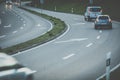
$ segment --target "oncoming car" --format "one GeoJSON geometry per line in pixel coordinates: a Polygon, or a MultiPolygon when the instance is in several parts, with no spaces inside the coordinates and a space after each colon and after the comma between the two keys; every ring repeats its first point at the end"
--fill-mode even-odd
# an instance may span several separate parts
{"type": "Polygon", "coordinates": [[[96,19],[94,25],[95,29],[106,28],[112,29],[112,23],[110,18],[109,15],[99,15],[96,19]]]}
{"type": "Polygon", "coordinates": [[[11,0],[7,0],[5,5],[7,9],[11,9],[12,7],[12,1],[11,0]]]}
{"type": "Polygon", "coordinates": [[[88,6],[86,9],[86,11],[84,15],[85,22],[86,21],[91,21],[92,19],[96,19],[98,15],[101,15],[102,13],[102,8],[99,6],[88,6]]]}
{"type": "Polygon", "coordinates": [[[19,64],[18,61],[15,61],[17,60],[12,57],[6,54],[2,53],[0,53],[0,80],[33,80],[33,71],[30,69],[19,64]]]}

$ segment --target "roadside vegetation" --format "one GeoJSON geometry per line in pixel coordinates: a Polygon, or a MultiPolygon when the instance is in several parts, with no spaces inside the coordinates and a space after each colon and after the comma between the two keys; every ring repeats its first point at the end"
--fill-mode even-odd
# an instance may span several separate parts
{"type": "MultiPolygon", "coordinates": [[[[32,0],[32,1],[31,5],[35,7],[42,8],[48,10],[50,10],[60,12],[71,13],[83,15],[85,11],[86,7],[86,6],[90,5],[89,2],[89,0],[44,0],[44,4],[42,4],[41,5],[40,0],[32,0]]],[[[101,6],[103,9],[104,14],[106,14],[110,15],[112,19],[119,21],[120,21],[120,10],[118,9],[119,7],[119,0],[93,0],[93,5],[101,6]]]]}
{"type": "Polygon", "coordinates": [[[21,8],[29,12],[44,18],[52,22],[53,24],[53,29],[41,36],[36,38],[23,43],[15,45],[14,46],[3,49],[0,50],[0,52],[4,52],[9,54],[13,54],[27,49],[37,46],[44,43],[56,38],[57,37],[63,33],[66,29],[66,26],[64,22],[57,18],[43,14],[41,14],[37,12],[32,11],[24,8],[21,8]]]}

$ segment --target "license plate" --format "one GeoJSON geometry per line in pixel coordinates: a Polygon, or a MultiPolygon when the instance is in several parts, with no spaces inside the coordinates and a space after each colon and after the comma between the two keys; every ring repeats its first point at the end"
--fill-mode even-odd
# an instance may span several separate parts
{"type": "Polygon", "coordinates": [[[100,23],[104,25],[105,24],[107,23],[100,23]]]}

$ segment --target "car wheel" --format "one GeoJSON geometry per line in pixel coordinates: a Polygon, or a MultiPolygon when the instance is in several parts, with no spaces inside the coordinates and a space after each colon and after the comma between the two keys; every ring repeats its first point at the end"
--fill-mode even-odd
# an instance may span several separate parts
{"type": "Polygon", "coordinates": [[[87,21],[91,21],[90,16],[89,18],[88,16],[87,21]]]}
{"type": "Polygon", "coordinates": [[[112,26],[110,26],[110,29],[112,29],[112,26]]]}
{"type": "Polygon", "coordinates": [[[98,28],[96,25],[95,27],[96,31],[98,28]]]}
{"type": "Polygon", "coordinates": [[[33,75],[29,75],[26,80],[33,80],[33,75]]]}
{"type": "Polygon", "coordinates": [[[85,21],[88,21],[86,20],[88,19],[84,18],[85,21]]]}

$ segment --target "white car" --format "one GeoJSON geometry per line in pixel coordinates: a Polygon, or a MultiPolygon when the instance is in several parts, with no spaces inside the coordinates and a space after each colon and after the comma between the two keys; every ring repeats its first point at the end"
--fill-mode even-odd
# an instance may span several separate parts
{"type": "Polygon", "coordinates": [[[17,60],[16,62],[16,59],[6,54],[2,53],[0,53],[0,80],[33,80],[33,71],[30,69],[19,64],[17,60]]]}
{"type": "Polygon", "coordinates": [[[101,15],[102,13],[102,8],[99,6],[88,6],[86,9],[86,11],[84,15],[84,17],[85,21],[89,21],[93,19],[96,19],[98,15],[101,15]]]}

